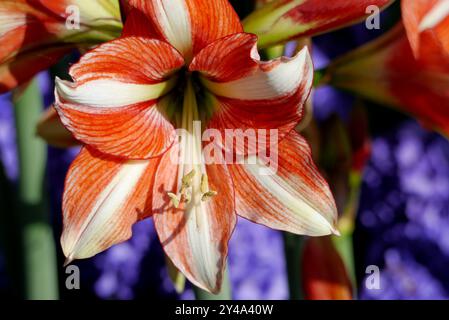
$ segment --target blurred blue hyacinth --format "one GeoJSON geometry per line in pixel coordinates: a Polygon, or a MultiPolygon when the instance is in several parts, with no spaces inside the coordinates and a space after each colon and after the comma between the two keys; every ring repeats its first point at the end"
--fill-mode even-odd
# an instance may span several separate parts
{"type": "MultiPolygon", "coordinates": [[[[95,281],[94,290],[98,297],[105,299],[126,299],[143,298],[147,296],[150,287],[158,297],[185,299],[193,299],[193,293],[189,285],[185,292],[179,296],[175,292],[164,266],[164,257],[151,218],[134,225],[133,237],[128,241],[112,248],[92,259],[99,272],[99,276],[95,281]]],[[[229,270],[235,299],[287,299],[287,284],[284,261],[282,239],[280,233],[252,223],[245,220],[240,219],[230,244],[229,261],[229,270]],[[249,271],[257,268],[257,273],[249,271]]]]}
{"type": "Polygon", "coordinates": [[[449,142],[437,134],[428,132],[412,121],[408,121],[388,134],[376,138],[373,142],[373,154],[365,173],[357,229],[362,238],[367,238],[365,250],[364,265],[377,265],[381,267],[381,290],[368,290],[361,282],[361,297],[367,299],[445,299],[449,297],[449,277],[447,273],[447,265],[449,261],[449,237],[447,232],[449,225],[449,142]]]}
{"type": "Polygon", "coordinates": [[[0,159],[2,163],[5,168],[6,175],[12,180],[16,180],[18,175],[17,160],[17,153],[15,141],[15,127],[13,113],[13,107],[11,101],[11,94],[0,95],[0,159]]]}

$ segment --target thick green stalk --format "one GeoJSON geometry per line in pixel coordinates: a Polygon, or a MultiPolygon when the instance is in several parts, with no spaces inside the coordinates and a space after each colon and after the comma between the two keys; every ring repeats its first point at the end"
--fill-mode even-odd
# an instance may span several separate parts
{"type": "Polygon", "coordinates": [[[194,285],[194,290],[195,296],[197,300],[231,300],[232,298],[230,281],[229,280],[228,269],[227,267],[223,277],[221,292],[216,295],[210,293],[199,288],[195,286],[194,285]]]}
{"type": "Polygon", "coordinates": [[[23,92],[14,99],[20,174],[18,195],[17,195],[21,234],[23,246],[22,250],[23,258],[23,275],[25,299],[58,299],[57,273],[55,247],[45,198],[44,184],[47,151],[45,143],[35,136],[35,129],[43,108],[43,103],[37,81],[33,80],[23,92]]]}
{"type": "Polygon", "coordinates": [[[303,299],[302,281],[301,274],[301,264],[303,245],[303,237],[289,233],[285,232],[283,233],[284,241],[284,246],[286,262],[289,290],[290,300],[298,300],[303,299]]]}
{"type": "Polygon", "coordinates": [[[354,258],[353,241],[353,237],[352,233],[343,233],[338,237],[332,237],[332,239],[336,249],[339,253],[343,261],[345,266],[353,288],[353,296],[356,292],[356,286],[355,263],[354,258]]]}
{"type": "Polygon", "coordinates": [[[353,295],[356,299],[357,286],[357,282],[355,268],[355,264],[353,242],[353,236],[356,211],[358,211],[360,191],[362,180],[360,173],[352,171],[350,175],[350,193],[345,210],[339,221],[339,229],[341,233],[341,237],[333,237],[333,241],[336,248],[343,260],[352,283],[353,287],[353,295]]]}

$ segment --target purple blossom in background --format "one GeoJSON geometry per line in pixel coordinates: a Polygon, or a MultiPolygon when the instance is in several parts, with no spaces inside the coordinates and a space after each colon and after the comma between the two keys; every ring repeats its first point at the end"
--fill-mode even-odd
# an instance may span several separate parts
{"type": "Polygon", "coordinates": [[[288,289],[284,251],[284,247],[281,233],[243,219],[239,219],[236,229],[230,242],[229,257],[229,265],[230,277],[232,284],[234,299],[252,299],[256,300],[273,299],[288,299],[288,289]]]}
{"type": "MultiPolygon", "coordinates": [[[[374,39],[384,33],[391,25],[391,21],[395,21],[394,16],[394,9],[390,8],[380,14],[381,24],[381,29],[367,29],[364,23],[356,25],[333,32],[324,34],[313,38],[312,54],[314,66],[317,70],[326,68],[331,61],[348,52],[374,39]]],[[[342,91],[329,86],[325,86],[315,89],[313,94],[314,114],[315,118],[319,121],[324,121],[334,114],[339,115],[342,119],[347,120],[351,111],[354,101],[354,97],[348,93],[342,91]]]]}
{"type": "MultiPolygon", "coordinates": [[[[16,180],[18,175],[17,160],[17,152],[15,142],[15,132],[13,112],[13,107],[10,101],[10,94],[0,95],[0,164],[2,167],[0,170],[4,170],[6,177],[11,180],[16,180]]],[[[0,298],[4,293],[6,296],[12,291],[10,282],[6,272],[6,263],[4,249],[0,245],[0,298]]]]}
{"type": "Polygon", "coordinates": [[[447,231],[449,227],[449,142],[437,134],[428,132],[412,121],[408,121],[389,133],[378,137],[373,142],[373,154],[365,173],[355,242],[365,242],[366,246],[358,251],[365,254],[361,259],[362,263],[360,271],[369,265],[378,265],[381,269],[381,290],[368,290],[361,282],[360,287],[360,296],[364,299],[445,299],[449,297],[449,277],[447,271],[449,260],[449,237],[447,231]]]}
{"type": "Polygon", "coordinates": [[[11,94],[0,95],[0,159],[5,169],[6,174],[8,178],[12,180],[16,180],[18,176],[17,155],[17,151],[15,141],[15,133],[14,114],[13,106],[11,102],[11,94]]]}
{"type": "MultiPolygon", "coordinates": [[[[94,263],[99,273],[94,285],[95,294],[101,299],[130,299],[147,297],[149,291],[153,291],[160,298],[193,299],[193,293],[190,287],[180,296],[176,294],[166,271],[163,252],[159,242],[151,218],[134,225],[133,236],[129,241],[115,246],[93,258],[94,263]]],[[[284,299],[288,297],[282,238],[280,233],[259,225],[254,224],[244,219],[240,219],[230,244],[229,261],[229,271],[235,299],[284,299]]]]}
{"type": "Polygon", "coordinates": [[[133,236],[131,240],[125,243],[113,247],[95,259],[95,265],[102,273],[95,283],[95,290],[99,297],[104,298],[130,299],[135,298],[133,288],[138,282],[141,271],[141,264],[145,255],[149,250],[155,239],[154,229],[150,220],[146,220],[135,225],[133,229],[133,236]]]}
{"type": "Polygon", "coordinates": [[[389,249],[385,254],[385,266],[382,271],[380,280],[381,286],[381,290],[366,290],[361,298],[368,299],[391,300],[394,299],[447,299],[448,297],[444,289],[437,279],[431,274],[425,265],[418,263],[408,252],[394,249],[389,249]]]}
{"type": "MultiPolygon", "coordinates": [[[[313,89],[312,98],[314,108],[313,110],[315,119],[322,122],[329,118],[334,114],[338,114],[343,119],[348,119],[354,100],[352,96],[339,90],[327,85],[313,89]]],[[[317,70],[325,68],[329,63],[331,61],[329,53],[322,50],[320,46],[322,41],[319,39],[313,42],[312,55],[314,66],[317,70]]]]}

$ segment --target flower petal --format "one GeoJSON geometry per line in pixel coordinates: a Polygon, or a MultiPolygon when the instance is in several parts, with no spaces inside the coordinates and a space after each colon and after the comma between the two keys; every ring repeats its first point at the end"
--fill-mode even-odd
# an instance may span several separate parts
{"type": "Polygon", "coordinates": [[[0,2],[0,41],[1,45],[0,56],[0,94],[8,91],[28,81],[40,71],[46,69],[71,50],[73,45],[61,43],[57,46],[52,46],[57,40],[57,35],[61,30],[61,25],[58,19],[49,16],[47,13],[24,0],[4,0],[0,2]]]}
{"type": "Polygon", "coordinates": [[[64,227],[61,242],[65,256],[70,260],[88,258],[116,244],[126,240],[131,237],[131,226],[137,221],[151,215],[152,189],[154,174],[159,160],[133,161],[124,161],[107,157],[97,152],[84,148],[72,164],[66,179],[63,204],[63,223],[64,227]]]}
{"type": "Polygon", "coordinates": [[[306,240],[301,261],[302,277],[302,283],[305,299],[310,300],[352,300],[352,284],[343,261],[333,243],[331,237],[314,237],[306,240]]]}
{"type": "Polygon", "coordinates": [[[83,10],[87,1],[75,0],[41,0],[37,1],[21,0],[1,0],[0,5],[0,93],[7,91],[29,80],[38,72],[49,67],[65,54],[78,47],[84,47],[91,46],[97,43],[110,40],[118,35],[122,27],[119,17],[118,4],[117,0],[108,0],[92,1],[95,11],[83,10]],[[81,21],[80,28],[68,28],[66,24],[67,18],[70,14],[66,9],[75,4],[80,9],[81,21]]]}
{"type": "Polygon", "coordinates": [[[162,158],[155,177],[153,204],[155,225],[161,242],[167,255],[178,269],[195,285],[213,293],[219,293],[221,285],[228,249],[228,243],[236,223],[236,217],[234,211],[234,196],[231,179],[225,166],[221,165],[207,165],[207,173],[211,190],[216,190],[219,194],[207,201],[197,201],[193,199],[190,204],[181,203],[178,208],[174,208],[167,193],[175,193],[178,188],[178,160],[179,145],[175,144],[162,158]]]}
{"type": "Polygon", "coordinates": [[[243,78],[252,74],[258,69],[259,65],[260,57],[257,50],[257,36],[246,33],[237,33],[218,40],[211,43],[201,50],[195,57],[189,67],[189,71],[198,71],[210,81],[221,83],[222,82],[229,82],[243,78]]]}
{"type": "Polygon", "coordinates": [[[376,6],[383,9],[395,0],[283,0],[276,0],[268,3],[248,16],[243,22],[245,31],[259,35],[259,45],[262,47],[268,47],[302,37],[308,36],[312,36],[347,26],[359,22],[372,13],[366,9],[370,6],[376,6]]]}
{"type": "Polygon", "coordinates": [[[309,146],[299,134],[293,132],[279,144],[278,158],[276,153],[271,155],[272,161],[267,166],[267,161],[260,154],[257,160],[250,157],[245,164],[236,164],[228,165],[234,184],[236,196],[236,208],[237,214],[245,218],[272,228],[299,234],[314,236],[321,236],[339,232],[335,228],[337,216],[337,211],[333,197],[327,183],[322,177],[313,163],[309,146]]]}
{"type": "Polygon", "coordinates": [[[58,19],[48,15],[44,10],[23,0],[4,0],[0,2],[0,40],[2,44],[2,49],[0,52],[0,62],[4,62],[15,55],[20,51],[30,50],[34,46],[38,46],[47,44],[56,41],[57,35],[62,29],[58,19]]]}
{"type": "MultiPolygon", "coordinates": [[[[271,133],[266,129],[277,129],[280,140],[299,123],[302,117],[303,106],[310,93],[313,79],[313,65],[306,47],[293,58],[284,57],[267,62],[260,61],[256,48],[256,36],[248,34],[236,34],[214,42],[199,53],[192,63],[190,70],[202,73],[201,80],[205,86],[213,95],[209,95],[205,102],[212,115],[207,127],[221,130],[222,137],[226,137],[226,130],[233,129],[240,129],[244,131],[248,129],[266,130],[266,141],[268,141],[271,133]]],[[[251,145],[232,146],[233,150],[228,150],[229,146],[220,145],[227,150],[241,154],[246,154],[255,146],[251,145]]]]}
{"type": "MultiPolygon", "coordinates": [[[[272,100],[279,99],[294,94],[300,88],[306,87],[310,89],[313,78],[313,65],[307,48],[305,47],[293,58],[282,57],[268,62],[259,61],[254,65],[251,72],[240,78],[232,81],[224,82],[213,81],[206,78],[202,79],[207,89],[218,96],[231,99],[246,100],[272,100]]],[[[305,95],[307,99],[308,92],[305,95]]]]}
{"type": "Polygon", "coordinates": [[[130,0],[131,5],[143,12],[147,17],[150,22],[147,26],[154,38],[164,40],[170,43],[182,53],[188,62],[195,54],[209,43],[230,34],[242,32],[242,28],[239,18],[227,0],[210,0],[206,1],[196,0],[155,0],[151,1],[141,0],[130,0]]]}
{"type": "Polygon", "coordinates": [[[416,58],[424,57],[430,55],[437,55],[436,60],[445,60],[449,59],[449,37],[447,31],[449,28],[449,2],[445,0],[415,1],[413,0],[404,0],[401,2],[402,10],[403,22],[407,32],[407,35],[416,58]]]}
{"type": "Polygon", "coordinates": [[[166,106],[171,103],[170,97],[158,98],[167,93],[176,84],[176,78],[170,75],[183,65],[183,59],[171,46],[158,40],[129,37],[116,40],[100,46],[84,56],[78,64],[71,68],[70,73],[74,79],[74,83],[60,80],[56,80],[56,101],[55,106],[65,126],[73,133],[76,138],[107,154],[135,159],[150,158],[161,154],[171,145],[175,137],[175,132],[171,123],[166,119],[165,112],[166,106]]]}
{"type": "Polygon", "coordinates": [[[73,49],[69,46],[63,46],[57,49],[48,49],[39,51],[39,54],[32,52],[21,54],[18,59],[11,59],[0,64],[0,94],[7,92],[32,79],[39,72],[48,68],[55,63],[61,58],[73,49]]]}
{"type": "Polygon", "coordinates": [[[168,77],[184,65],[184,60],[180,55],[173,47],[166,43],[155,39],[145,39],[137,37],[125,37],[101,45],[83,56],[79,62],[70,69],[70,74],[79,85],[85,84],[91,81],[104,80],[115,81],[121,83],[144,85],[154,85],[166,81],[168,77]]]}

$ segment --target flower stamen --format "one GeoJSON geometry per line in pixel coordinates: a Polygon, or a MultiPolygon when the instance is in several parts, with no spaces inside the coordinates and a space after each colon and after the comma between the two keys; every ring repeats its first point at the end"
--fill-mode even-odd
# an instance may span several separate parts
{"type": "Polygon", "coordinates": [[[206,201],[210,200],[210,199],[218,194],[217,192],[209,189],[208,178],[209,177],[205,174],[204,173],[201,177],[201,192],[202,194],[201,201],[205,202],[206,201]]]}
{"type": "Polygon", "coordinates": [[[183,175],[182,182],[181,192],[182,194],[184,190],[190,187],[191,187],[193,180],[196,174],[195,170],[194,169],[189,172],[189,173],[184,176],[183,175]]]}
{"type": "Polygon", "coordinates": [[[205,202],[211,199],[218,194],[216,191],[209,191],[205,193],[202,196],[201,200],[204,202],[205,202]]]}
{"type": "Polygon", "coordinates": [[[189,173],[182,177],[182,180],[180,192],[176,194],[170,192],[166,193],[171,200],[171,202],[175,208],[178,208],[180,203],[182,202],[186,203],[190,203],[190,202],[192,198],[192,186],[193,180],[196,174],[196,170],[191,170],[189,173]]]}
{"type": "Polygon", "coordinates": [[[169,192],[167,194],[170,199],[171,204],[176,208],[178,208],[180,203],[180,197],[177,195],[173,193],[169,192]]]}

